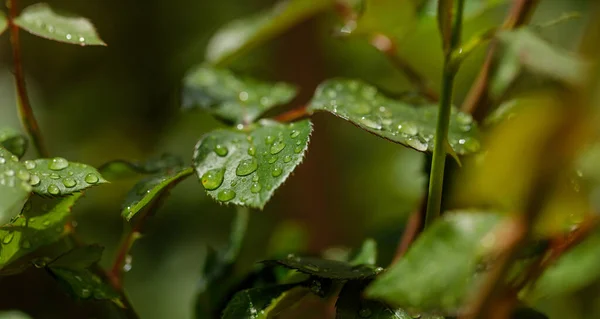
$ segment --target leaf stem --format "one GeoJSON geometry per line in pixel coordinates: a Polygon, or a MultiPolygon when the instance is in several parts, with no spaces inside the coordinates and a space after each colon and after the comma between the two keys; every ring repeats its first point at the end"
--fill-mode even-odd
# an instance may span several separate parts
{"type": "Polygon", "coordinates": [[[7,4],[9,8],[9,20],[10,40],[12,49],[14,69],[14,73],[17,95],[17,104],[19,116],[23,127],[30,137],[33,145],[40,157],[49,157],[49,154],[45,146],[44,141],[30,103],[28,96],[22,62],[21,51],[19,37],[19,28],[14,21],[18,15],[18,0],[9,0],[7,4]]]}
{"type": "Polygon", "coordinates": [[[454,50],[459,46],[461,37],[464,0],[458,0],[456,14],[452,28],[452,32],[449,50],[445,55],[442,79],[442,88],[441,97],[439,105],[438,115],[429,185],[425,223],[426,228],[440,215],[443,187],[447,141],[447,136],[449,128],[452,102],[452,94],[457,66],[452,59],[454,50]]]}

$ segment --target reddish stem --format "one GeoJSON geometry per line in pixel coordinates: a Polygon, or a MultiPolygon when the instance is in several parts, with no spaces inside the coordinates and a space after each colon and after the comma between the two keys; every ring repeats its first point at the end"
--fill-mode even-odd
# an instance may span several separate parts
{"type": "Polygon", "coordinates": [[[277,115],[274,119],[279,122],[290,122],[298,120],[309,116],[307,109],[308,105],[304,105],[297,108],[293,109],[281,114],[277,115]]]}

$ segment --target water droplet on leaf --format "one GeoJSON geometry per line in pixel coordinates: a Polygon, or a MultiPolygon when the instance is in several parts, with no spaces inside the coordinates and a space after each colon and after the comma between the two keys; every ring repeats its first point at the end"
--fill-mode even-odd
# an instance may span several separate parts
{"type": "Polygon", "coordinates": [[[256,152],[256,148],[254,146],[250,146],[248,149],[248,155],[253,156],[254,156],[256,152]]]}
{"type": "Polygon", "coordinates": [[[254,158],[251,158],[247,159],[241,160],[236,169],[236,174],[239,176],[245,176],[250,174],[257,170],[258,166],[258,161],[254,158]]]}
{"type": "Polygon", "coordinates": [[[30,180],[30,185],[35,186],[39,185],[41,181],[39,177],[36,175],[31,175],[30,180]]]}
{"type": "Polygon", "coordinates": [[[2,242],[4,243],[2,244],[8,244],[13,240],[14,236],[14,232],[10,231],[12,232],[10,232],[4,237],[2,242]]]}
{"type": "Polygon", "coordinates": [[[292,157],[288,155],[286,155],[283,159],[284,163],[289,163],[292,159],[292,157]]]}
{"type": "Polygon", "coordinates": [[[60,194],[60,190],[59,187],[53,184],[50,184],[47,189],[48,193],[52,195],[58,195],[60,194]]]}
{"type": "Polygon", "coordinates": [[[275,139],[275,137],[271,135],[269,135],[265,138],[265,142],[268,144],[270,144],[274,143],[275,139]]]}
{"type": "Polygon", "coordinates": [[[292,130],[291,134],[290,132],[290,137],[293,138],[297,138],[299,136],[300,132],[296,130],[292,130]]]}
{"type": "Polygon", "coordinates": [[[223,146],[224,145],[217,144],[214,149],[215,152],[218,156],[223,157],[227,155],[228,154],[228,150],[227,147],[223,146]]]}
{"type": "Polygon", "coordinates": [[[252,189],[250,189],[252,193],[256,193],[260,192],[260,191],[262,188],[261,184],[257,182],[253,182],[255,183],[252,183],[251,188],[252,189]]]}
{"type": "Polygon", "coordinates": [[[233,199],[236,195],[235,191],[228,189],[224,189],[226,190],[222,190],[218,193],[217,198],[220,201],[225,202],[233,199]]]}
{"type": "Polygon", "coordinates": [[[270,151],[271,154],[277,154],[283,150],[286,146],[286,144],[282,141],[277,141],[271,146],[270,151]]]}
{"type": "Polygon", "coordinates": [[[282,168],[278,166],[274,167],[272,171],[272,175],[273,177],[277,177],[281,175],[282,173],[282,168]]]}
{"type": "Polygon", "coordinates": [[[65,159],[63,158],[57,157],[52,159],[48,166],[50,170],[58,171],[62,170],[68,167],[69,166],[69,162],[65,159]]]}
{"type": "Polygon", "coordinates": [[[278,159],[278,156],[274,155],[272,156],[268,159],[268,163],[271,164],[275,163],[278,159]]]}
{"type": "Polygon", "coordinates": [[[201,182],[205,189],[209,190],[213,190],[219,188],[223,181],[225,169],[221,168],[216,168],[218,169],[213,169],[206,172],[202,175],[201,182]]]}
{"type": "Polygon", "coordinates": [[[70,188],[75,187],[77,185],[77,181],[74,179],[70,177],[65,177],[62,182],[65,187],[70,188]]]}
{"type": "Polygon", "coordinates": [[[99,178],[96,174],[90,173],[86,175],[84,179],[88,184],[95,184],[99,182],[99,178]]]}

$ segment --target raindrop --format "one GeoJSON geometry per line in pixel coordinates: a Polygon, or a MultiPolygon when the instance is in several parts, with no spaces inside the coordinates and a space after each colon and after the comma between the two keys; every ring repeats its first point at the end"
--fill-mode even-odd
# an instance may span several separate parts
{"type": "Polygon", "coordinates": [[[249,96],[248,92],[243,91],[239,93],[239,97],[238,95],[240,101],[245,102],[248,100],[249,96]]]}
{"type": "Polygon", "coordinates": [[[250,189],[252,193],[256,193],[260,192],[260,191],[262,188],[261,184],[257,182],[253,182],[255,183],[252,183],[251,188],[252,189],[250,189]]]}
{"type": "Polygon", "coordinates": [[[67,177],[63,179],[63,185],[68,188],[71,188],[76,186],[77,182],[76,180],[70,177],[67,177]]]}
{"type": "Polygon", "coordinates": [[[250,146],[248,149],[248,155],[253,156],[254,156],[256,152],[256,148],[254,146],[250,146]]]}
{"type": "Polygon", "coordinates": [[[219,188],[223,181],[225,169],[221,168],[217,168],[208,171],[203,174],[201,178],[201,182],[205,189],[209,190],[213,190],[219,188]]]}
{"type": "Polygon", "coordinates": [[[465,139],[459,139],[458,143],[461,145],[464,145],[466,141],[465,139]]]}
{"type": "Polygon", "coordinates": [[[4,237],[2,241],[3,243],[4,244],[8,244],[13,240],[14,236],[14,232],[10,231],[12,232],[10,232],[4,237]]]}
{"type": "Polygon", "coordinates": [[[271,164],[275,163],[278,159],[278,156],[276,155],[271,156],[268,160],[268,163],[271,164]]]}
{"type": "Polygon", "coordinates": [[[47,189],[47,192],[52,195],[59,195],[60,193],[60,191],[59,187],[53,184],[50,184],[47,189]]]}
{"type": "Polygon", "coordinates": [[[17,173],[17,177],[23,181],[28,181],[32,175],[27,172],[28,171],[23,170],[19,170],[17,173]]]}
{"type": "Polygon", "coordinates": [[[224,145],[217,144],[214,149],[215,152],[218,156],[223,157],[227,155],[228,154],[228,150],[227,147],[223,146],[224,145]]]}
{"type": "Polygon", "coordinates": [[[271,174],[273,177],[277,177],[281,175],[282,173],[282,168],[277,166],[278,167],[274,167],[271,173],[271,174]]]}
{"type": "Polygon", "coordinates": [[[277,141],[271,146],[270,151],[271,154],[277,154],[283,150],[286,146],[286,144],[282,141],[277,141]]]}
{"type": "Polygon", "coordinates": [[[303,147],[299,145],[300,146],[296,146],[295,150],[294,148],[294,153],[298,154],[298,153],[302,152],[303,147]]]}
{"type": "Polygon", "coordinates": [[[270,144],[274,143],[275,139],[275,137],[271,135],[269,135],[265,138],[265,142],[268,144],[270,144]]]}
{"type": "Polygon", "coordinates": [[[85,42],[85,38],[83,37],[79,37],[79,42],[84,43],[85,42]]]}
{"type": "Polygon", "coordinates": [[[15,171],[13,170],[8,170],[4,172],[5,174],[6,175],[10,177],[14,176],[15,175],[15,171]]]}
{"type": "Polygon", "coordinates": [[[60,179],[60,176],[56,173],[52,173],[48,176],[52,179],[56,179],[54,180],[60,179]]]}
{"type": "Polygon", "coordinates": [[[0,164],[5,164],[6,163],[6,159],[2,157],[0,157],[0,164]]]}
{"type": "Polygon", "coordinates": [[[123,266],[123,271],[125,272],[129,272],[132,268],[132,256],[130,255],[126,255],[125,260],[123,266]]]}
{"type": "Polygon", "coordinates": [[[365,117],[362,117],[360,121],[364,126],[377,130],[381,130],[382,127],[381,124],[369,119],[365,117]]]}
{"type": "Polygon", "coordinates": [[[95,184],[99,182],[99,178],[96,174],[90,173],[86,175],[84,179],[88,184],[95,184]]]}
{"type": "Polygon", "coordinates": [[[372,311],[368,308],[363,308],[359,310],[359,317],[364,318],[368,318],[372,315],[372,311]]]}
{"type": "Polygon", "coordinates": [[[238,180],[236,179],[234,180],[230,183],[231,187],[235,187],[238,183],[238,180]]]}
{"type": "Polygon", "coordinates": [[[415,135],[418,133],[418,129],[416,125],[412,123],[408,122],[407,123],[401,124],[399,124],[397,128],[400,133],[403,133],[407,135],[415,135]]]}
{"type": "Polygon", "coordinates": [[[290,134],[290,137],[293,138],[297,138],[299,136],[300,132],[296,130],[292,130],[290,134]]]}
{"type": "Polygon", "coordinates": [[[72,39],[72,35],[71,34],[67,34],[66,37],[67,40],[71,40],[72,39]]]}
{"type": "Polygon", "coordinates": [[[52,159],[48,166],[50,170],[58,171],[62,170],[68,167],[69,166],[69,162],[65,159],[63,158],[57,157],[52,159]]]}
{"type": "Polygon", "coordinates": [[[292,157],[288,155],[287,155],[283,158],[283,162],[285,163],[289,163],[292,159],[292,157]]]}
{"type": "Polygon", "coordinates": [[[228,189],[224,189],[226,190],[222,190],[218,193],[217,198],[220,201],[225,202],[233,199],[236,195],[235,191],[228,189]]]}
{"type": "Polygon", "coordinates": [[[259,176],[258,175],[254,175],[252,178],[253,183],[254,182],[257,182],[259,180],[259,176]]]}
{"type": "Polygon", "coordinates": [[[428,148],[428,144],[423,142],[418,138],[408,138],[406,141],[407,145],[408,145],[419,151],[426,151],[428,148]]]}
{"type": "Polygon", "coordinates": [[[39,185],[41,181],[39,177],[36,175],[31,175],[30,180],[30,185],[35,186],[39,185]]]}
{"type": "Polygon", "coordinates": [[[258,166],[258,161],[254,158],[248,158],[250,159],[245,159],[241,161],[240,162],[236,169],[236,174],[239,176],[246,176],[252,173],[257,170],[258,166]]]}

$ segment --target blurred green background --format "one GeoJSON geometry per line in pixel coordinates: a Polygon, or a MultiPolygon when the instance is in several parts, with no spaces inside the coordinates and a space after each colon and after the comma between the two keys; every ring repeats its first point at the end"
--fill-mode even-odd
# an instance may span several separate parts
{"type": "MultiPolygon", "coordinates": [[[[75,161],[98,165],[113,159],[142,159],[165,152],[177,154],[190,161],[194,144],[202,134],[222,125],[201,111],[181,112],[179,106],[181,79],[189,68],[203,61],[205,47],[212,34],[225,23],[271,6],[272,0],[193,0],[52,0],[52,7],[90,18],[109,47],[78,47],[45,40],[22,32],[22,51],[32,103],[51,153],[75,161]]],[[[380,266],[389,263],[408,215],[420,201],[426,181],[423,169],[425,157],[421,154],[387,142],[327,114],[314,116],[315,128],[306,158],[263,211],[252,211],[247,239],[242,250],[242,269],[278,250],[271,236],[274,232],[285,234],[296,228],[305,233],[306,243],[295,243],[307,253],[317,253],[331,246],[358,247],[367,236],[377,239],[380,249],[380,266]]],[[[234,208],[220,205],[208,198],[196,178],[190,178],[175,189],[164,207],[148,223],[145,236],[132,248],[133,268],[126,274],[125,287],[142,318],[192,318],[194,299],[207,246],[223,247],[227,239],[234,208]]],[[[341,22],[330,12],[308,20],[236,62],[233,68],[263,79],[288,81],[300,86],[300,95],[288,108],[307,102],[319,81],[336,76],[362,78],[394,93],[410,90],[409,82],[380,54],[361,38],[345,39],[332,36],[341,22]]],[[[0,278],[0,309],[22,309],[36,318],[101,318],[92,302],[72,302],[45,274],[33,270],[18,276],[0,278]]],[[[121,202],[134,181],[124,181],[90,190],[74,209],[78,231],[88,243],[97,242],[107,247],[102,263],[107,266],[113,257],[124,226],[120,213],[121,202]]],[[[442,56],[435,18],[420,22],[399,47],[400,54],[438,87],[442,56]]],[[[534,23],[544,23],[572,11],[582,12],[582,16],[542,30],[542,36],[565,49],[575,46],[593,0],[544,0],[535,14],[534,23]]],[[[552,318],[600,318],[598,289],[596,285],[587,292],[541,305],[552,318]]],[[[6,34],[0,38],[0,126],[19,127],[15,104],[9,41],[6,34]]],[[[461,69],[456,87],[455,104],[462,101],[483,59],[484,49],[479,49],[461,69]]],[[[508,8],[506,4],[470,18],[465,26],[465,36],[500,23],[508,8]]],[[[35,2],[21,1],[22,8],[35,2]]]]}

